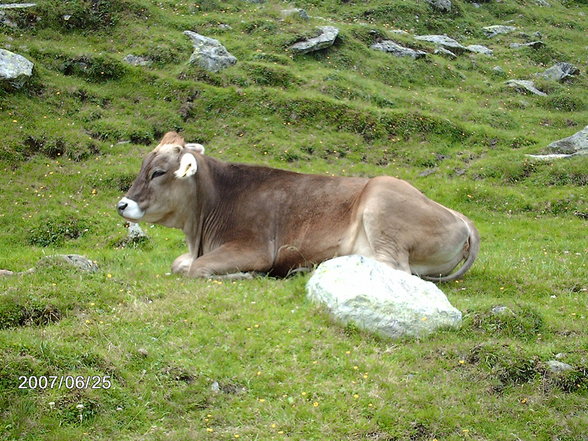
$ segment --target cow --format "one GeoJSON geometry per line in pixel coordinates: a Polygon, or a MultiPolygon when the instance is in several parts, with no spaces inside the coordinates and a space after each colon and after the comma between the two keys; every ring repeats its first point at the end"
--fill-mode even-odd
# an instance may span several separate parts
{"type": "Polygon", "coordinates": [[[472,265],[479,251],[480,236],[472,221],[460,213],[431,200],[406,181],[388,176],[366,177],[341,177],[305,174],[262,166],[225,162],[204,154],[204,148],[199,144],[187,144],[179,134],[171,132],[165,134],[158,146],[144,158],[139,174],[126,194],[117,204],[118,213],[129,222],[143,221],[180,229],[185,233],[189,252],[176,258],[171,271],[193,277],[230,277],[234,274],[250,274],[261,273],[282,277],[300,269],[308,268],[337,256],[357,254],[378,260],[396,269],[419,276],[424,279],[439,282],[460,278],[472,265]],[[454,271],[463,260],[463,266],[454,271]]]}

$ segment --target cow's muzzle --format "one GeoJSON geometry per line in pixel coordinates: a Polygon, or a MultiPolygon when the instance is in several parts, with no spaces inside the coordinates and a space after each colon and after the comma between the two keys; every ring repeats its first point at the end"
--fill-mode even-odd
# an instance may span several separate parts
{"type": "Polygon", "coordinates": [[[125,218],[131,220],[139,220],[144,216],[144,212],[134,200],[124,197],[117,203],[117,210],[120,215],[125,218]]]}

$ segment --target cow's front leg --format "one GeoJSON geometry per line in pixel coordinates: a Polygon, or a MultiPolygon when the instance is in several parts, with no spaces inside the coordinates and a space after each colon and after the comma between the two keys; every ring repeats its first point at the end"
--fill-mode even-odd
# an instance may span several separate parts
{"type": "Polygon", "coordinates": [[[190,253],[185,253],[175,259],[172,265],[172,272],[174,273],[187,274],[194,260],[190,253]]]}
{"type": "Polygon", "coordinates": [[[247,276],[242,273],[257,272],[266,272],[270,270],[271,266],[271,260],[268,254],[253,247],[237,243],[228,243],[198,258],[193,261],[187,274],[189,277],[222,278],[246,278],[247,276]]]}

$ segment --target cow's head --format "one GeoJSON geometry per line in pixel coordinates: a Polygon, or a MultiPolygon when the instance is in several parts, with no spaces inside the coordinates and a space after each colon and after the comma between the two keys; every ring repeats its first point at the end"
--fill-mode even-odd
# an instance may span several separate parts
{"type": "Polygon", "coordinates": [[[174,132],[169,132],[163,138],[158,146],[146,156],[142,163],[141,170],[126,195],[117,204],[118,213],[127,220],[133,222],[143,221],[177,227],[176,222],[177,215],[187,204],[187,198],[193,197],[194,187],[191,177],[196,174],[198,166],[197,156],[204,153],[204,148],[199,144],[186,144],[183,138],[174,132]]]}

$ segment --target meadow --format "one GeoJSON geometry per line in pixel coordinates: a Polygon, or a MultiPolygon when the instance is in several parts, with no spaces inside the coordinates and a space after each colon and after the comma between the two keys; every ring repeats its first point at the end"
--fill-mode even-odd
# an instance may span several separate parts
{"type": "Polygon", "coordinates": [[[45,256],[69,252],[87,256],[100,266],[96,273],[84,273],[63,265],[43,265],[30,275],[0,277],[0,439],[13,440],[526,440],[588,441],[588,192],[588,156],[543,162],[526,156],[584,128],[588,120],[588,7],[585,0],[549,0],[550,6],[539,6],[535,0],[479,2],[453,0],[452,12],[442,13],[420,0],[298,0],[291,2],[128,0],[117,1],[40,0],[35,8],[6,12],[16,27],[1,24],[0,47],[23,55],[35,64],[34,76],[23,89],[0,88],[0,269],[25,272],[45,256]],[[480,257],[462,280],[438,285],[465,317],[460,330],[444,330],[424,339],[388,340],[337,323],[305,298],[306,274],[284,279],[265,277],[239,281],[195,280],[168,274],[174,258],[187,251],[181,231],[142,224],[149,239],[129,242],[125,222],[114,209],[138,173],[142,158],[169,129],[181,131],[188,141],[205,144],[207,154],[228,161],[255,163],[302,172],[351,176],[393,175],[409,181],[429,197],[470,217],[483,236],[480,257]],[[188,63],[193,47],[182,31],[192,30],[217,39],[239,60],[235,66],[214,74],[188,63]],[[411,36],[422,34],[447,34],[465,44],[485,44],[495,55],[463,54],[453,60],[433,53],[433,47],[411,36]],[[293,55],[286,49],[328,23],[341,31],[333,47],[305,55],[293,55]],[[368,48],[376,39],[387,39],[431,53],[423,59],[399,58],[368,48]],[[67,384],[19,388],[19,377],[98,378],[97,388],[67,384]],[[561,60],[576,65],[581,73],[564,84],[532,77],[561,60]],[[532,79],[547,96],[524,95],[505,85],[506,79],[532,79]],[[518,31],[488,39],[482,26],[511,23],[518,31]],[[532,41],[538,31],[544,47],[512,50],[510,43],[532,41]],[[293,6],[305,9],[312,18],[283,17],[280,10],[293,6]],[[130,66],[121,60],[130,53],[150,59],[149,66],[130,66]],[[573,368],[555,375],[548,366],[556,358],[573,368]],[[506,316],[491,313],[496,305],[510,308],[506,316]]]}

